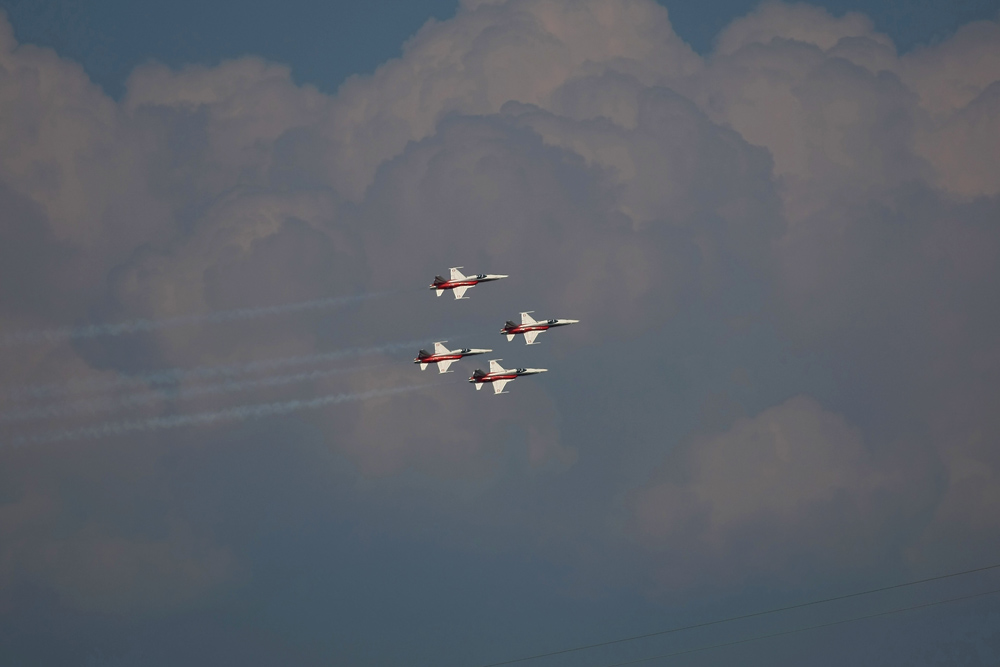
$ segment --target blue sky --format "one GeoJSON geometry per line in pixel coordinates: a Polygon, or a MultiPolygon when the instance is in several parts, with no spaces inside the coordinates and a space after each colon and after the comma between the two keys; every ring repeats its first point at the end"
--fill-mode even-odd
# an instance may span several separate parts
{"type": "MultiPolygon", "coordinates": [[[[113,0],[91,3],[74,0],[1,0],[0,5],[8,14],[20,41],[52,47],[62,55],[82,63],[90,76],[116,97],[133,67],[150,59],[175,67],[191,63],[213,64],[222,59],[252,54],[290,65],[296,80],[332,93],[351,74],[369,73],[388,58],[398,57],[402,43],[430,19],[444,20],[454,15],[456,0],[425,0],[403,3],[392,0],[340,0],[329,3],[300,0],[278,3],[256,0],[241,3],[238,13],[226,2],[199,2],[195,0],[153,0],[141,3],[113,0]]],[[[870,16],[879,30],[891,36],[901,51],[946,38],[965,22],[995,18],[998,8],[991,0],[895,0],[889,3],[852,0],[827,0],[816,3],[835,14],[858,10],[870,16]]],[[[660,2],[668,8],[676,32],[700,53],[709,53],[714,36],[734,18],[747,13],[759,3],[753,0],[716,0],[710,3],[660,2]]]]}
{"type": "MultiPolygon", "coordinates": [[[[1000,512],[1000,29],[995,2],[682,3],[668,12],[651,0],[475,0],[417,3],[89,2],[6,2],[0,24],[0,663],[60,665],[480,665],[997,564],[1000,512]],[[535,347],[505,340],[497,329],[523,311],[581,322],[543,334],[535,347]],[[515,381],[501,397],[466,382],[489,358],[549,372],[515,381]],[[494,348],[493,355],[459,361],[448,375],[414,365],[416,351],[444,339],[450,347],[494,348]],[[426,286],[453,265],[510,278],[475,287],[459,302],[426,286]]],[[[649,663],[697,665],[995,665],[1000,656],[1000,606],[988,596],[649,663]]],[[[999,569],[814,607],[522,664],[601,666],[1000,589],[999,569]]]]}

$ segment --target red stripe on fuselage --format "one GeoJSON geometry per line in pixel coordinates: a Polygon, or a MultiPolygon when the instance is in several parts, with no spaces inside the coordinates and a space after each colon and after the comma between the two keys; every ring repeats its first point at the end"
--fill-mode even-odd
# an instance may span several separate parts
{"type": "Polygon", "coordinates": [[[463,355],[459,354],[454,355],[433,355],[418,359],[422,363],[436,363],[441,361],[452,360],[452,361],[461,359],[463,355]]]}
{"type": "Polygon", "coordinates": [[[512,329],[508,330],[509,333],[518,334],[522,334],[527,332],[536,331],[547,331],[550,327],[550,325],[520,325],[512,329]]]}
{"type": "Polygon", "coordinates": [[[490,382],[498,380],[510,380],[515,379],[519,376],[516,374],[504,374],[502,375],[487,375],[477,379],[477,381],[484,382],[490,382]]]}
{"type": "Polygon", "coordinates": [[[475,280],[470,280],[468,281],[448,281],[443,283],[430,285],[430,289],[452,289],[463,286],[476,286],[481,281],[475,280]]]}

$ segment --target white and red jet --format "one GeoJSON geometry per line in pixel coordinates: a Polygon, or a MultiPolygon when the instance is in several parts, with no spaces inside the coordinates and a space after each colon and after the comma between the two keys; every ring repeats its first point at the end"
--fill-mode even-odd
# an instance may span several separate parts
{"type": "Polygon", "coordinates": [[[442,342],[434,342],[434,352],[430,353],[423,349],[419,350],[418,355],[413,362],[420,364],[421,370],[425,370],[429,364],[437,364],[439,373],[446,373],[451,364],[464,357],[492,352],[492,349],[474,349],[466,348],[453,350],[449,350],[444,346],[442,342]]]}
{"type": "Polygon", "coordinates": [[[447,280],[441,276],[436,276],[429,288],[435,290],[439,298],[445,290],[452,290],[456,300],[466,298],[463,295],[468,289],[475,286],[480,283],[497,280],[508,277],[507,275],[487,274],[481,274],[474,276],[465,276],[458,270],[464,267],[454,267],[450,269],[450,278],[447,280]]]}
{"type": "Polygon", "coordinates": [[[490,372],[488,373],[477,369],[469,379],[469,382],[475,383],[476,390],[480,390],[486,383],[492,383],[495,394],[508,393],[503,391],[505,385],[509,382],[522,376],[547,372],[548,369],[525,368],[513,369],[504,369],[498,362],[501,360],[490,360],[490,372]]]}
{"type": "Polygon", "coordinates": [[[500,333],[507,336],[508,341],[512,341],[516,335],[523,334],[527,345],[535,344],[535,340],[538,335],[552,328],[578,323],[580,320],[568,319],[551,319],[543,321],[536,321],[530,315],[531,311],[520,313],[521,317],[521,324],[517,324],[512,321],[507,321],[500,333]]]}

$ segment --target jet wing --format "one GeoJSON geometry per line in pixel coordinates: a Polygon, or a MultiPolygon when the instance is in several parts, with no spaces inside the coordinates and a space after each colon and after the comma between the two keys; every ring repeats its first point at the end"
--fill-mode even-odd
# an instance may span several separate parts
{"type": "Polygon", "coordinates": [[[453,288],[454,295],[456,300],[458,299],[462,299],[464,294],[470,286],[460,286],[453,288]]]}
{"type": "Polygon", "coordinates": [[[498,363],[501,360],[490,360],[490,373],[501,373],[506,370],[498,363]]]}
{"type": "Polygon", "coordinates": [[[439,373],[444,373],[449,372],[448,369],[455,360],[443,360],[437,363],[438,367],[439,373]]]}
{"type": "Polygon", "coordinates": [[[504,393],[503,390],[506,384],[512,380],[497,380],[492,383],[495,394],[499,394],[504,393]]]}
{"type": "Polygon", "coordinates": [[[461,280],[467,278],[457,269],[464,268],[462,267],[455,267],[450,269],[450,278],[452,281],[461,280]]]}
{"type": "Polygon", "coordinates": [[[435,354],[446,354],[450,352],[443,344],[443,340],[442,342],[435,342],[434,344],[435,354]]]}
{"type": "Polygon", "coordinates": [[[524,337],[526,342],[526,344],[530,345],[535,344],[535,340],[538,335],[544,332],[536,330],[534,331],[529,331],[524,333],[524,337]]]}
{"type": "Polygon", "coordinates": [[[529,311],[520,313],[521,317],[521,324],[533,324],[537,322],[530,315],[530,313],[535,311],[529,311]]]}

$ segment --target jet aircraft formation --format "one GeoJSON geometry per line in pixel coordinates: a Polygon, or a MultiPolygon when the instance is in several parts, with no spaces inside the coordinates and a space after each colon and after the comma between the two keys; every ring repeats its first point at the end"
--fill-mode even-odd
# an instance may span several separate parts
{"type": "MultiPolygon", "coordinates": [[[[489,362],[490,368],[489,372],[477,369],[468,380],[479,390],[487,383],[492,385],[495,395],[505,393],[504,388],[506,384],[520,377],[545,372],[549,369],[537,368],[527,368],[505,369],[500,364],[501,359],[494,359],[489,362]]],[[[552,328],[578,323],[576,319],[553,319],[537,321],[530,316],[533,311],[520,312],[521,324],[508,320],[500,331],[511,342],[518,333],[524,336],[526,344],[533,345],[538,335],[552,328]]],[[[450,275],[448,279],[437,275],[429,288],[435,290],[439,297],[447,290],[452,290],[456,300],[467,299],[464,295],[467,290],[481,283],[502,279],[509,276],[497,274],[480,274],[473,276],[466,276],[461,273],[461,267],[450,268],[450,275]]],[[[447,373],[451,364],[465,357],[492,352],[492,349],[480,349],[466,348],[450,350],[444,345],[444,341],[434,342],[434,353],[421,349],[414,361],[423,371],[431,364],[436,364],[440,373],[447,373]]]]}

